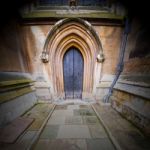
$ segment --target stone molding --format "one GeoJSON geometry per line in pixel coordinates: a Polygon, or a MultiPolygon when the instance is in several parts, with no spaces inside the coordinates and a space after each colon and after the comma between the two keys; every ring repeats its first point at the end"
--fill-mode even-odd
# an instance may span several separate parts
{"type": "Polygon", "coordinates": [[[43,62],[47,62],[50,67],[51,73],[51,78],[53,82],[53,88],[57,96],[63,95],[64,91],[63,74],[63,57],[67,50],[71,47],[75,47],[80,51],[83,56],[84,62],[84,66],[83,85],[83,97],[86,97],[87,94],[89,98],[90,93],[92,94],[95,84],[94,78],[97,74],[96,71],[95,66],[102,66],[100,65],[102,64],[97,61],[97,56],[100,55],[101,57],[101,62],[105,61],[104,60],[103,49],[99,37],[94,29],[90,23],[82,19],[78,18],[66,18],[68,19],[63,19],[57,22],[50,31],[47,35],[47,36],[42,54],[42,58],[43,62]],[[46,54],[45,57],[44,59],[43,54],[46,54]]]}
{"type": "Polygon", "coordinates": [[[0,82],[0,104],[5,103],[3,102],[7,102],[16,98],[25,94],[27,94],[33,92],[35,90],[33,86],[33,82],[34,82],[30,77],[28,74],[21,73],[17,73],[13,72],[14,73],[6,72],[1,72],[0,75],[1,75],[0,82]]]}

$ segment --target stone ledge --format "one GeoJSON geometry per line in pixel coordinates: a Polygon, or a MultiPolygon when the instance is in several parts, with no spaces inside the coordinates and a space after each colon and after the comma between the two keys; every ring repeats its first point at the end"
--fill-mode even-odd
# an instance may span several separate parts
{"type": "Polygon", "coordinates": [[[21,118],[30,119],[34,119],[34,120],[31,125],[27,127],[25,131],[21,134],[19,136],[15,142],[11,144],[0,143],[0,148],[7,149],[11,149],[28,150],[32,149],[37,140],[40,135],[42,131],[45,126],[45,125],[53,112],[55,108],[55,106],[54,104],[44,104],[38,103],[32,107],[28,108],[28,109],[24,114],[20,116],[21,118]],[[45,106],[47,105],[47,107],[45,106]],[[38,116],[37,114],[38,112],[38,116]],[[42,106],[39,106],[40,105],[42,106]]]}
{"type": "Polygon", "coordinates": [[[93,104],[93,107],[95,111],[96,111],[98,116],[104,125],[105,128],[113,142],[116,147],[117,150],[129,150],[138,149],[138,150],[149,149],[150,147],[149,140],[150,139],[143,135],[141,131],[128,121],[119,113],[111,107],[109,106],[105,106],[105,107],[98,104],[93,104]]]}
{"type": "Polygon", "coordinates": [[[150,74],[147,73],[146,75],[143,71],[143,74],[133,74],[127,73],[129,74],[124,74],[120,75],[118,82],[119,81],[124,81],[122,82],[126,81],[131,83],[132,84],[136,84],[137,82],[137,85],[144,86],[150,86],[150,74]]]}
{"type": "Polygon", "coordinates": [[[111,86],[111,82],[105,82],[107,83],[104,82],[102,83],[101,83],[95,88],[109,88],[111,86]]]}
{"type": "Polygon", "coordinates": [[[10,86],[20,84],[31,83],[35,82],[29,79],[19,79],[17,80],[12,80],[4,81],[0,81],[0,88],[6,86],[10,86]]]}
{"type": "Polygon", "coordinates": [[[150,129],[149,127],[150,119],[148,115],[148,114],[142,112],[143,109],[141,109],[141,111],[135,109],[131,104],[130,106],[121,102],[114,97],[111,96],[112,101],[111,104],[112,102],[112,107],[117,111],[124,117],[131,122],[136,126],[142,131],[145,132],[143,133],[149,137],[150,135],[150,129]]]}
{"type": "Polygon", "coordinates": [[[114,89],[121,90],[119,91],[124,91],[133,95],[136,95],[147,99],[150,100],[150,88],[144,87],[140,87],[133,85],[126,84],[124,83],[117,83],[114,87],[114,89]]]}
{"type": "Polygon", "coordinates": [[[16,98],[17,97],[21,96],[25,94],[30,93],[34,91],[35,90],[30,87],[27,87],[13,91],[7,92],[0,94],[0,104],[3,104],[1,103],[7,102],[16,98]]]}
{"type": "Polygon", "coordinates": [[[134,85],[142,87],[150,87],[150,84],[149,83],[141,82],[130,81],[124,80],[118,80],[118,83],[126,84],[130,85],[134,85]]]}
{"type": "Polygon", "coordinates": [[[145,111],[146,110],[142,108],[143,107],[145,107],[141,105],[141,106],[141,109],[140,107],[138,111],[136,106],[134,106],[134,104],[126,102],[129,100],[124,101],[126,100],[121,100],[113,96],[110,97],[113,104],[114,100],[117,104],[117,111],[121,112],[123,110],[120,110],[119,109],[120,106],[120,109],[122,109],[122,107],[124,107],[128,108],[142,116],[147,118],[150,119],[150,115],[145,111]]]}
{"type": "Polygon", "coordinates": [[[0,104],[5,103],[3,102],[7,102],[25,94],[33,92],[35,90],[33,86],[33,82],[34,82],[31,77],[30,74],[25,73],[11,72],[0,72],[0,104]]]}
{"type": "Polygon", "coordinates": [[[37,10],[35,11],[35,10],[26,14],[22,14],[22,18],[25,19],[41,18],[50,18],[48,17],[55,18],[63,18],[61,17],[66,18],[66,17],[68,18],[73,17],[88,18],[99,18],[104,19],[119,20],[123,20],[124,16],[118,15],[112,13],[104,12],[99,12],[83,13],[64,13],[66,14],[62,13],[64,14],[60,13],[62,14],[55,12],[57,11],[43,11],[37,10]]]}

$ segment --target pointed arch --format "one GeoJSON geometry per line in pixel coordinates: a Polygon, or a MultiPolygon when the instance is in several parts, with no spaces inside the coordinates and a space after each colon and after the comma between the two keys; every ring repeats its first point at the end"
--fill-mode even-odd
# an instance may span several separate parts
{"type": "Polygon", "coordinates": [[[52,40],[54,36],[58,31],[59,33],[60,28],[64,25],[70,24],[73,23],[78,23],[84,27],[87,31],[87,33],[91,35],[95,40],[98,47],[98,50],[100,54],[104,54],[103,53],[101,42],[98,35],[97,34],[95,30],[89,22],[84,20],[80,18],[66,18],[61,20],[60,20],[57,22],[56,23],[53,27],[49,32],[46,39],[44,46],[44,50],[42,51],[47,52],[48,52],[47,49],[48,51],[47,47],[48,49],[48,45],[52,40]]]}
{"type": "Polygon", "coordinates": [[[94,85],[95,67],[97,56],[99,53],[102,57],[103,55],[102,46],[99,38],[96,32],[91,25],[91,24],[86,21],[82,19],[76,18],[68,18],[70,19],[65,19],[58,21],[50,31],[47,36],[47,38],[45,42],[43,53],[48,55],[47,56],[47,60],[49,60],[49,64],[51,71],[51,77],[50,77],[53,83],[53,86],[54,92],[57,96],[64,95],[64,91],[63,70],[63,57],[66,51],[71,47],[75,47],[80,51],[83,56],[84,61],[84,65],[83,86],[83,97],[88,97],[87,95],[91,94],[93,90],[94,85]]]}

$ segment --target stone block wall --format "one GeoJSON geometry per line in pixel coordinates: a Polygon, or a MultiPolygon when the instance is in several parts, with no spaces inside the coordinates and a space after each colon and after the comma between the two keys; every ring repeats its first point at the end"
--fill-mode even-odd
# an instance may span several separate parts
{"type": "MultiPolygon", "coordinates": [[[[37,82],[38,86],[36,87],[37,89],[37,96],[42,99],[53,97],[54,98],[55,93],[55,89],[53,83],[53,78],[52,73],[51,66],[57,64],[50,64],[53,62],[50,62],[46,64],[42,63],[41,58],[41,56],[48,33],[50,32],[54,25],[54,22],[52,25],[52,23],[48,25],[43,23],[43,25],[34,25],[22,26],[22,30],[24,37],[24,47],[26,47],[26,50],[28,54],[30,65],[32,67],[32,71],[34,75],[34,77],[37,82]],[[39,95],[40,91],[42,91],[45,90],[47,96],[45,96],[39,95]],[[43,82],[39,81],[39,78],[43,78],[43,82]],[[48,87],[49,88],[45,88],[45,85],[48,87]],[[45,84],[44,87],[43,88],[43,84],[45,84]],[[50,91],[50,94],[47,93],[50,91]]],[[[99,24],[100,25],[93,25],[94,30],[96,30],[101,42],[104,54],[105,60],[102,64],[102,67],[97,72],[96,77],[98,82],[96,84],[96,89],[93,90],[92,96],[94,95],[97,100],[101,100],[106,94],[114,77],[118,60],[120,44],[122,33],[122,27],[120,26],[107,26],[99,24]],[[107,86],[104,85],[107,84],[107,86]]],[[[68,33],[67,29],[63,34],[67,34],[68,33]]],[[[84,37],[85,40],[88,37],[84,37]]],[[[90,88],[92,89],[92,85],[90,88]]],[[[55,74],[53,75],[56,75],[56,71],[55,74]]],[[[61,64],[61,62],[58,63],[61,64]]]]}
{"type": "Polygon", "coordinates": [[[13,20],[8,20],[7,22],[3,22],[1,26],[0,27],[0,57],[1,55],[0,64],[0,71],[4,71],[9,72],[7,71],[20,72],[28,72],[29,70],[28,65],[29,67],[28,60],[28,55],[27,57],[25,50],[24,52],[24,48],[22,44],[22,37],[21,28],[20,26],[15,19],[13,20]]]}
{"type": "Polygon", "coordinates": [[[112,107],[116,109],[119,112],[126,118],[129,120],[140,129],[147,135],[150,136],[150,57],[149,44],[150,42],[149,29],[141,19],[142,18],[134,18],[131,25],[131,31],[129,34],[126,47],[124,62],[124,68],[113,90],[113,91],[112,95],[110,99],[112,104],[112,107]]]}
{"type": "Polygon", "coordinates": [[[29,58],[26,50],[23,44],[23,35],[20,24],[19,24],[17,19],[15,16],[8,18],[5,16],[7,20],[8,21],[5,20],[0,26],[0,80],[0,127],[5,126],[5,125],[21,115],[30,108],[37,102],[37,98],[35,94],[34,85],[33,87],[34,82],[31,73],[29,58]]]}
{"type": "Polygon", "coordinates": [[[31,92],[26,94],[25,94],[21,96],[15,98],[4,103],[1,103],[0,106],[0,127],[2,127],[9,123],[16,118],[20,116],[24,113],[34,105],[36,104],[37,100],[36,95],[35,97],[35,92],[31,92]]]}
{"type": "Polygon", "coordinates": [[[149,127],[150,121],[150,113],[149,109],[150,107],[150,103],[149,99],[141,97],[141,96],[136,95],[129,93],[125,91],[117,90],[119,89],[114,89],[113,94],[113,96],[111,96],[111,101],[112,107],[118,111],[123,116],[130,121],[147,135],[150,136],[150,125],[149,127]]]}
{"type": "Polygon", "coordinates": [[[25,73],[11,72],[0,72],[0,127],[4,126],[8,123],[10,122],[24,113],[29,109],[35,104],[37,103],[37,98],[35,93],[34,84],[34,83],[30,74],[25,73]]]}
{"type": "Polygon", "coordinates": [[[95,95],[96,100],[100,101],[104,100],[103,99],[107,94],[109,90],[109,88],[114,78],[116,71],[116,69],[118,61],[120,48],[122,33],[123,29],[120,24],[120,26],[95,26],[95,28],[97,32],[98,33],[101,40],[104,54],[105,59],[102,65],[100,76],[99,84],[97,85],[96,92],[96,97],[95,95]]]}

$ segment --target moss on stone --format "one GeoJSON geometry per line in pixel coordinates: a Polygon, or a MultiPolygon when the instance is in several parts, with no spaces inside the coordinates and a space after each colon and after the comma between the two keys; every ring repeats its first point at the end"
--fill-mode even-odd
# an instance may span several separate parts
{"type": "Polygon", "coordinates": [[[17,90],[9,92],[2,93],[0,96],[0,104],[6,102],[10,100],[15,99],[15,98],[23,95],[34,91],[31,87],[28,87],[24,88],[17,90]]]}
{"type": "Polygon", "coordinates": [[[35,82],[29,79],[21,79],[19,80],[15,80],[1,81],[0,83],[0,87],[9,86],[19,84],[30,83],[35,82]]]}
{"type": "Polygon", "coordinates": [[[118,15],[112,13],[106,12],[99,12],[83,13],[64,13],[60,14],[62,13],[57,13],[54,11],[43,11],[45,12],[39,11],[35,11],[37,12],[33,12],[26,14],[24,14],[22,15],[23,19],[39,18],[45,18],[49,17],[56,18],[71,18],[69,17],[74,18],[74,17],[87,18],[96,18],[115,19],[121,20],[125,17],[124,16],[118,15]]]}

